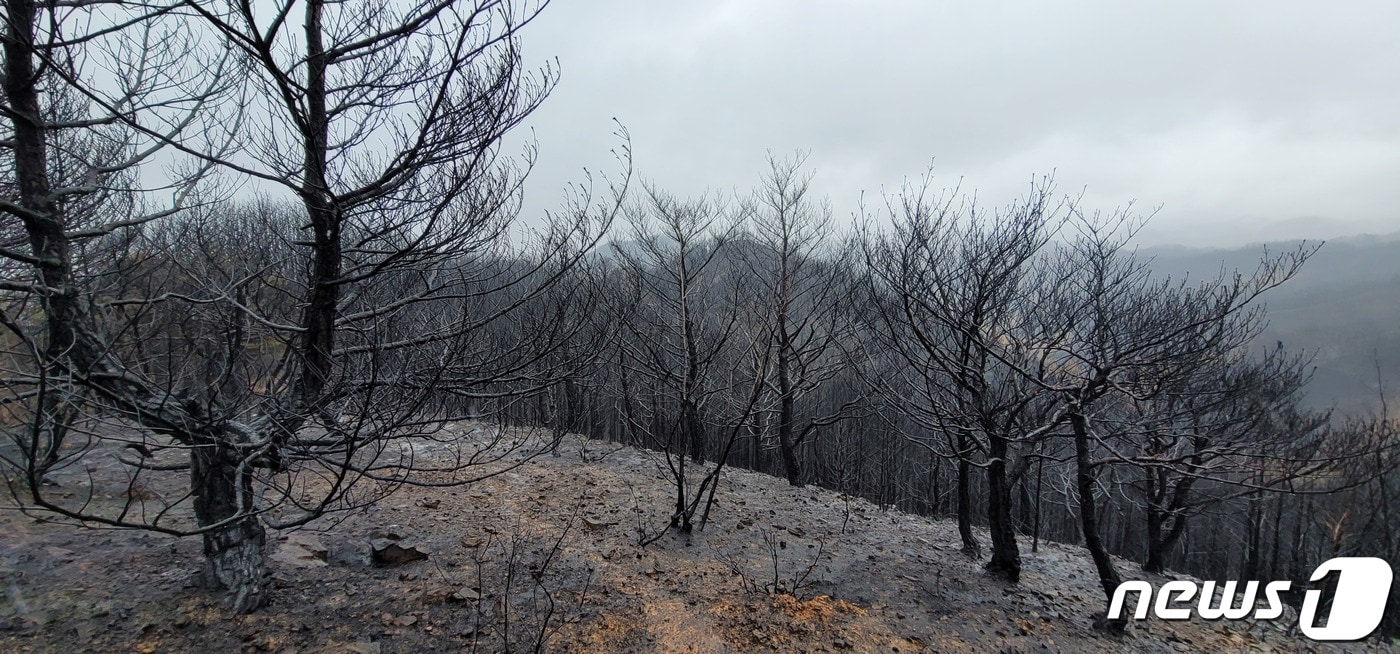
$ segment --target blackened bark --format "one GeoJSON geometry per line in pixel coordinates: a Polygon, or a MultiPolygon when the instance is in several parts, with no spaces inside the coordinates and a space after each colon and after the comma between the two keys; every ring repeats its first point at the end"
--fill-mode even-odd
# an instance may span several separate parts
{"type": "Polygon", "coordinates": [[[695,399],[700,392],[701,360],[697,342],[697,328],[693,320],[689,303],[688,270],[683,252],[680,261],[680,269],[681,284],[678,295],[681,313],[682,339],[685,355],[685,375],[680,409],[682,424],[687,439],[686,444],[693,462],[700,464],[703,460],[705,445],[703,438],[704,433],[695,399]]]}
{"type": "Polygon", "coordinates": [[[1165,552],[1161,546],[1162,538],[1162,524],[1164,520],[1164,514],[1149,502],[1146,507],[1146,521],[1147,543],[1145,560],[1142,567],[1144,571],[1157,574],[1163,573],[1165,562],[1165,552]]]}
{"type": "Polygon", "coordinates": [[[1004,437],[993,435],[989,437],[990,460],[987,467],[989,496],[988,501],[988,515],[990,535],[992,544],[992,554],[986,568],[991,575],[1012,583],[1018,583],[1021,565],[1010,508],[1011,504],[1011,494],[1007,476],[1006,458],[1008,453],[1008,443],[1004,437]]]}
{"type": "Polygon", "coordinates": [[[1015,521],[1015,528],[1018,533],[1027,534],[1032,532],[1034,519],[1033,510],[1034,501],[1031,494],[1029,481],[1023,473],[1013,483],[1016,504],[1013,513],[1015,521]]]}
{"type": "Polygon", "coordinates": [[[1249,506],[1247,517],[1246,555],[1244,565],[1243,580],[1261,580],[1261,550],[1262,514],[1260,494],[1256,491],[1247,498],[1249,506]]]}
{"type": "MultiPolygon", "coordinates": [[[[962,553],[974,558],[980,556],[980,545],[972,532],[971,521],[972,517],[971,500],[971,465],[964,454],[960,454],[957,475],[957,516],[958,528],[962,544],[962,553]]],[[[966,452],[967,444],[965,437],[959,437],[959,452],[966,452]]]]}
{"type": "Polygon", "coordinates": [[[1042,490],[1044,458],[1038,458],[1037,464],[1036,486],[1034,508],[1033,540],[1032,549],[1032,553],[1038,553],[1041,534],[1042,506],[1042,490]]]}
{"type": "MultiPolygon", "coordinates": [[[[779,432],[779,438],[780,452],[784,467],[785,478],[791,486],[798,487],[805,486],[802,473],[801,462],[796,452],[796,444],[794,440],[791,422],[784,424],[780,423],[779,432]]],[[[791,405],[791,399],[783,401],[783,405],[791,405]]],[[[784,407],[782,411],[790,411],[791,407],[784,407]]]]}
{"type": "Polygon", "coordinates": [[[564,421],[564,427],[568,432],[573,433],[582,431],[584,426],[584,394],[581,387],[573,375],[569,375],[564,378],[564,398],[565,402],[564,421]]]}
{"type": "Polygon", "coordinates": [[[1284,493],[1279,493],[1275,495],[1271,553],[1268,577],[1272,578],[1279,578],[1280,568],[1280,551],[1282,540],[1282,535],[1281,531],[1284,518],[1284,493]]]}
{"type": "Polygon", "coordinates": [[[1192,479],[1180,479],[1171,491],[1171,501],[1162,508],[1168,494],[1166,476],[1160,472],[1148,470],[1148,481],[1151,486],[1146,504],[1147,551],[1143,567],[1145,571],[1160,574],[1164,573],[1168,555],[1182,536],[1187,525],[1187,516],[1183,513],[1193,483],[1192,479]]]}
{"type": "MultiPolygon", "coordinates": [[[[12,145],[19,217],[24,225],[43,289],[40,299],[47,315],[44,365],[46,376],[62,376],[65,360],[85,361],[94,358],[95,352],[77,339],[77,331],[84,316],[71,275],[69,240],[65,234],[66,221],[53,196],[48,171],[47,132],[40,105],[35,56],[35,25],[38,18],[37,4],[29,0],[11,0],[5,3],[8,17],[4,41],[5,64],[3,90],[9,105],[9,118],[14,130],[12,145]]],[[[53,424],[47,453],[32,453],[40,462],[40,469],[46,469],[56,463],[64,432],[60,426],[53,424]]],[[[58,394],[44,394],[41,415],[51,418],[58,415],[58,394]]]]}
{"type": "Polygon", "coordinates": [[[330,377],[333,360],[335,321],[339,301],[342,252],[341,239],[341,218],[332,200],[327,180],[327,155],[329,144],[329,118],[327,112],[327,59],[322,41],[322,0],[311,0],[306,7],[307,66],[307,123],[303,128],[304,165],[301,198],[314,233],[309,297],[302,320],[303,332],[299,351],[304,361],[298,401],[311,406],[324,389],[330,377]]]}
{"type": "Polygon", "coordinates": [[[777,341],[776,345],[777,363],[776,370],[779,396],[778,441],[786,479],[791,486],[800,487],[804,485],[800,463],[796,450],[798,444],[795,432],[796,412],[796,405],[790,369],[792,342],[787,330],[786,308],[779,312],[777,320],[777,341]]]}
{"type": "Polygon", "coordinates": [[[749,469],[761,472],[767,472],[764,464],[762,452],[763,444],[763,430],[758,424],[749,426],[749,447],[747,455],[749,469]]]}
{"type": "MultiPolygon", "coordinates": [[[[1076,456],[1076,485],[1081,526],[1086,546],[1095,565],[1106,600],[1105,607],[1110,602],[1121,580],[1101,539],[1093,493],[1094,471],[1090,460],[1087,419],[1077,411],[1071,411],[1068,416],[1074,432],[1076,456]]],[[[1122,633],[1127,627],[1127,619],[1109,620],[1106,614],[1094,623],[1096,628],[1113,633],[1122,633]]]]}
{"type": "Polygon", "coordinates": [[[1170,526],[1164,529],[1161,525],[1166,524],[1166,520],[1160,521],[1155,537],[1151,532],[1152,527],[1149,521],[1149,545],[1147,561],[1142,568],[1146,571],[1164,575],[1167,558],[1184,532],[1187,525],[1188,519],[1183,515],[1176,515],[1170,518],[1170,526]]]}
{"type": "Polygon", "coordinates": [[[205,559],[204,580],[212,590],[228,590],[228,601],[235,612],[241,614],[252,612],[266,603],[268,586],[264,561],[265,529],[251,509],[254,500],[251,470],[237,449],[217,438],[213,442],[193,448],[191,456],[191,483],[195,494],[194,509],[199,525],[212,527],[203,534],[203,544],[205,559]]]}
{"type": "Polygon", "coordinates": [[[676,485],[675,510],[669,526],[679,530],[683,533],[690,533],[692,529],[690,518],[686,503],[686,483],[685,454],[681,453],[677,457],[676,485]]]}
{"type": "Polygon", "coordinates": [[[681,411],[683,423],[690,456],[693,462],[698,465],[703,464],[706,441],[706,433],[700,417],[698,408],[693,400],[687,399],[682,401],[681,411]]]}

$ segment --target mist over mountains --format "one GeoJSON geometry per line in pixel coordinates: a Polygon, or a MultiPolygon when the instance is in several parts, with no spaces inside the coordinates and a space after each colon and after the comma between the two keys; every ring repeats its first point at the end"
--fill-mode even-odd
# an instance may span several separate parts
{"type": "MultiPolygon", "coordinates": [[[[1259,347],[1271,347],[1279,341],[1288,349],[1313,354],[1316,370],[1308,389],[1308,403],[1317,409],[1335,406],[1339,415],[1356,415],[1381,409],[1382,393],[1391,407],[1400,406],[1400,232],[1383,235],[1366,235],[1327,240],[1302,268],[1298,276],[1264,296],[1269,324],[1260,339],[1259,347]]],[[[1191,280],[1214,277],[1224,270],[1253,271],[1265,251],[1274,253],[1295,248],[1302,241],[1284,241],[1233,248],[1205,248],[1174,246],[1142,247],[1140,255],[1151,258],[1153,270],[1160,275],[1188,275],[1191,280]]]]}

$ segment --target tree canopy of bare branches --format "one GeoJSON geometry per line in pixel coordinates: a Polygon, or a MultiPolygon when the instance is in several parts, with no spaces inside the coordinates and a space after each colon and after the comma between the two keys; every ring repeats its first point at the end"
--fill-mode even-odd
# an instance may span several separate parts
{"type": "Polygon", "coordinates": [[[519,35],[545,4],[449,1],[401,5],[313,0],[253,4],[191,1],[157,5],[55,5],[15,0],[6,3],[3,145],[14,180],[5,184],[4,325],[8,331],[6,406],[26,423],[8,431],[14,448],[5,452],[11,491],[28,510],[79,522],[203,536],[210,586],[226,588],[234,611],[253,611],[266,600],[262,558],[266,526],[297,527],[324,514],[372,502],[402,483],[464,483],[479,476],[471,467],[493,459],[473,445],[446,439],[439,445],[462,450],[445,465],[426,465],[407,438],[432,438],[447,420],[476,412],[469,400],[532,392],[553,384],[545,360],[575,334],[578,298],[558,287],[607,229],[626,182],[585,186],[544,226],[512,232],[527,166],[501,152],[502,139],[544,101],[557,78],[553,66],[531,71],[521,56],[519,35]],[[45,475],[115,443],[134,450],[121,458],[130,487],[160,488],[155,497],[110,508],[89,498],[64,499],[46,491],[45,475]],[[213,194],[221,180],[252,182],[290,200],[228,205],[213,194]],[[159,205],[141,184],[157,155],[182,162],[164,186],[174,197],[159,205]],[[187,475],[183,491],[158,482],[187,475]]]}

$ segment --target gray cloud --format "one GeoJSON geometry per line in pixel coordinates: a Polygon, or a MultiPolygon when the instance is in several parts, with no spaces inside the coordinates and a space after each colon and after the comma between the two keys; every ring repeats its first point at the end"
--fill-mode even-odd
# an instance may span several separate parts
{"type": "Polygon", "coordinates": [[[1106,210],[1136,198],[1142,207],[1165,206],[1143,238],[1150,241],[1232,244],[1250,239],[1399,231],[1400,227],[1400,36],[1400,4],[1385,1],[1330,4],[1287,2],[924,2],[746,1],[667,3],[636,0],[556,0],[524,35],[528,58],[559,57],[564,80],[532,122],[542,155],[530,188],[530,211],[553,207],[567,181],[581,179],[581,168],[609,169],[613,116],[629,128],[640,173],[677,192],[751,187],[762,169],[765,149],[810,148],[819,186],[842,214],[854,210],[861,192],[877,195],[935,163],[936,184],[975,189],[983,200],[999,203],[1024,190],[1032,176],[1054,170],[1061,189],[1106,210]]]}

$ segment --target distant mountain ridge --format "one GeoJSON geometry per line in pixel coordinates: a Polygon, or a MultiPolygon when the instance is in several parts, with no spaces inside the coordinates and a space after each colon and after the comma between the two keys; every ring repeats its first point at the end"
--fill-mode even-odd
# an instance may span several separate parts
{"type": "MultiPolygon", "coordinates": [[[[1400,406],[1400,232],[1380,235],[1362,235],[1328,240],[1304,265],[1297,277],[1264,296],[1269,324],[1261,339],[1261,346],[1282,342],[1287,349],[1312,353],[1317,369],[1308,391],[1308,402],[1319,409],[1334,405],[1344,415],[1357,415],[1381,408],[1381,386],[1389,406],[1400,406]]],[[[1276,253],[1296,248],[1301,241],[1294,240],[1218,249],[1177,246],[1153,246],[1138,249],[1157,274],[1198,279],[1213,277],[1223,270],[1253,271],[1265,252],[1276,253]]]]}

